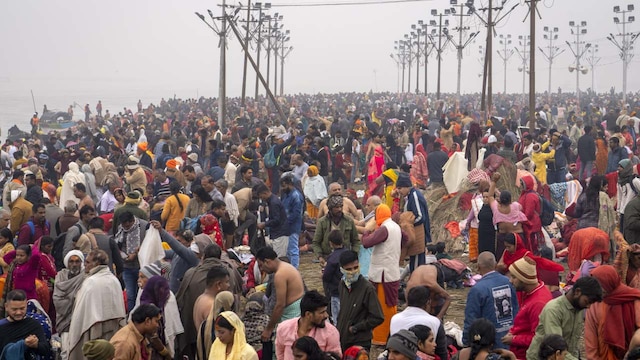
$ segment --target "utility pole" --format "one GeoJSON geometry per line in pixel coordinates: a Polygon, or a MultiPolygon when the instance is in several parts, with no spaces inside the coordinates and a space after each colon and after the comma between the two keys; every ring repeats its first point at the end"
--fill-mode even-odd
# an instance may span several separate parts
{"type": "Polygon", "coordinates": [[[610,35],[606,38],[613,43],[620,51],[620,56],[623,62],[623,108],[626,108],[627,90],[627,75],[629,63],[633,57],[633,53],[630,52],[633,50],[633,44],[637,39],[639,37],[640,33],[627,33],[626,29],[626,25],[635,21],[635,16],[628,16],[626,14],[634,11],[634,4],[627,4],[627,10],[621,10],[619,6],[614,6],[613,12],[617,14],[622,14],[622,22],[618,17],[614,17],[614,24],[622,24],[622,33],[616,35],[622,37],[622,42],[616,40],[614,35],[610,33],[610,35]]]}
{"type": "Polygon", "coordinates": [[[503,36],[502,34],[498,37],[500,38],[499,43],[504,46],[502,50],[497,50],[498,55],[500,56],[503,61],[504,71],[504,85],[503,94],[507,94],[507,64],[509,60],[514,53],[514,49],[508,49],[508,46],[512,43],[510,34],[503,36]]]}
{"type": "Polygon", "coordinates": [[[530,31],[529,40],[530,38],[529,49],[529,57],[530,55],[529,64],[529,108],[531,109],[529,113],[529,126],[531,134],[535,130],[536,124],[535,114],[534,110],[536,106],[536,98],[535,75],[535,55],[536,21],[536,15],[538,15],[537,8],[536,10],[538,0],[529,0],[530,10],[529,8],[530,31]]]}
{"type": "Polygon", "coordinates": [[[586,60],[589,64],[591,68],[591,90],[595,93],[593,94],[597,94],[597,92],[595,86],[595,67],[597,66],[601,59],[600,57],[596,57],[597,52],[599,51],[598,44],[595,44],[594,46],[589,49],[588,48],[588,52],[589,56],[586,57],[586,60]]]}
{"type": "Polygon", "coordinates": [[[218,17],[214,17],[212,10],[207,10],[207,11],[212,21],[211,25],[205,18],[204,15],[197,12],[195,14],[215,33],[219,36],[220,57],[219,74],[218,106],[218,124],[222,130],[226,117],[226,40],[227,32],[226,9],[226,1],[223,0],[221,5],[222,9],[222,16],[218,17]],[[217,26],[216,21],[220,21],[221,23],[220,27],[217,26]]]}
{"type": "MultiPolygon", "coordinates": [[[[450,39],[457,51],[458,68],[457,69],[457,89],[456,91],[459,98],[460,94],[461,76],[462,66],[463,50],[480,32],[472,32],[469,36],[466,41],[463,42],[463,32],[467,31],[471,28],[467,26],[463,26],[464,17],[472,16],[472,12],[470,10],[465,16],[464,11],[464,4],[460,4],[459,17],[459,23],[457,27],[453,28],[453,30],[458,32],[459,38],[457,42],[451,37],[450,39]]],[[[457,0],[450,0],[450,5],[457,5],[457,0]]],[[[450,10],[452,14],[456,15],[456,8],[452,7],[450,10]]]]}
{"type": "Polygon", "coordinates": [[[431,9],[431,15],[438,17],[439,21],[433,20],[430,21],[430,25],[434,27],[438,26],[438,30],[436,33],[436,28],[432,29],[432,36],[438,36],[438,44],[436,48],[437,57],[438,61],[437,72],[437,93],[436,99],[440,101],[441,87],[441,67],[442,53],[445,48],[450,40],[449,31],[448,33],[449,20],[445,18],[444,27],[443,26],[443,16],[449,16],[451,13],[451,9],[445,9],[444,13],[440,13],[435,9],[431,9]],[[445,39],[444,45],[442,40],[443,36],[445,39]]]}
{"type": "MultiPolygon", "coordinates": [[[[284,62],[286,57],[290,54],[293,49],[293,46],[285,47],[285,43],[289,41],[290,40],[289,36],[285,37],[281,41],[281,62],[280,83],[280,96],[284,96],[284,62]]],[[[289,30],[285,31],[288,35],[289,30]]]]}
{"type": "Polygon", "coordinates": [[[404,91],[405,77],[405,71],[407,59],[407,50],[405,46],[403,39],[398,41],[394,41],[395,47],[394,45],[394,49],[397,51],[396,56],[398,60],[402,65],[402,82],[401,93],[405,92],[404,91]]]}
{"type": "Polygon", "coordinates": [[[424,77],[424,91],[425,97],[428,93],[428,59],[435,46],[433,40],[427,30],[428,25],[426,22],[422,24],[423,30],[423,34],[425,35],[424,46],[424,62],[425,66],[424,77]],[[431,47],[428,46],[431,45],[431,47]]]}
{"type": "Polygon", "coordinates": [[[405,47],[408,51],[409,52],[408,59],[408,66],[407,87],[407,92],[411,94],[411,73],[412,59],[414,55],[413,52],[413,40],[416,36],[415,33],[411,32],[410,34],[405,34],[404,37],[404,41],[405,47]]]}
{"type": "MultiPolygon", "coordinates": [[[[245,106],[246,88],[248,57],[249,56],[248,51],[245,51],[244,57],[243,72],[243,76],[241,96],[241,107],[244,108],[245,106]]],[[[246,0],[248,1],[247,8],[246,21],[245,44],[244,48],[249,50],[249,35],[250,31],[251,11],[251,0],[246,0]]]]}
{"type": "Polygon", "coordinates": [[[576,114],[580,117],[580,94],[579,77],[580,73],[586,74],[589,70],[585,67],[580,65],[580,60],[586,51],[591,45],[590,43],[586,43],[584,41],[580,42],[580,36],[587,34],[587,28],[586,30],[587,22],[582,20],[579,24],[574,21],[570,21],[568,25],[572,28],[571,31],[572,35],[576,35],[576,39],[573,43],[576,47],[575,51],[570,43],[566,41],[567,44],[574,55],[575,59],[575,64],[569,65],[569,71],[571,72],[576,71],[576,83],[577,109],[576,114]],[[581,45],[585,44],[584,48],[581,49],[581,45]]]}
{"type": "MultiPolygon", "coordinates": [[[[518,71],[522,73],[523,76],[522,81],[522,85],[523,105],[526,101],[524,100],[526,99],[525,84],[526,74],[531,72],[531,68],[527,66],[527,62],[530,54],[527,48],[530,44],[530,35],[525,36],[519,35],[519,45],[522,46],[522,50],[516,49],[517,53],[521,59],[522,62],[520,67],[518,67],[518,71]]],[[[534,112],[535,108],[530,108],[530,113],[534,112]]]]}
{"type": "Polygon", "coordinates": [[[551,106],[551,97],[552,75],[552,67],[554,59],[562,53],[564,52],[564,49],[560,49],[559,47],[554,45],[554,41],[558,40],[558,34],[559,30],[558,27],[550,28],[546,25],[543,29],[544,33],[544,39],[549,41],[549,45],[545,48],[549,50],[546,53],[541,46],[538,48],[546,58],[549,64],[548,81],[548,102],[551,106]]]}
{"type": "Polygon", "coordinates": [[[393,53],[389,55],[396,64],[397,68],[397,88],[396,92],[399,93],[400,93],[400,65],[401,63],[399,57],[396,56],[395,57],[393,53]]]}
{"type": "MultiPolygon", "coordinates": [[[[257,28],[257,37],[256,41],[257,45],[257,50],[256,61],[258,69],[260,69],[261,50],[263,41],[262,36],[262,25],[265,20],[270,20],[270,16],[264,13],[263,14],[263,10],[269,10],[271,7],[271,3],[267,3],[263,4],[257,1],[254,6],[259,9],[259,14],[257,28]]],[[[256,71],[255,88],[255,101],[258,102],[259,92],[259,79],[258,74],[256,71]]]]}
{"type": "MultiPolygon", "coordinates": [[[[416,48],[415,52],[416,64],[416,94],[420,93],[419,79],[420,67],[421,45],[422,45],[421,40],[421,36],[426,29],[424,31],[424,24],[422,20],[419,20],[418,24],[411,24],[412,33],[411,31],[412,36],[416,39],[414,43],[416,48]]],[[[426,35],[425,38],[426,40],[426,35]]]]}

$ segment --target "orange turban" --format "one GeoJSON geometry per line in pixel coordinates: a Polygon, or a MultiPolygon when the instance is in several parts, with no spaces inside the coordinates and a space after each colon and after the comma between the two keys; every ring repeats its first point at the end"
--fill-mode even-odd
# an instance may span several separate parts
{"type": "Polygon", "coordinates": [[[176,169],[177,167],[177,161],[175,159],[171,159],[166,162],[166,167],[170,169],[176,169]]]}
{"type": "Polygon", "coordinates": [[[149,145],[145,142],[142,142],[137,145],[138,148],[143,151],[147,151],[147,145],[149,145]]]}
{"type": "Polygon", "coordinates": [[[317,166],[313,165],[312,165],[308,167],[308,176],[311,177],[317,176],[319,174],[319,170],[317,166]]]}
{"type": "Polygon", "coordinates": [[[375,217],[378,228],[385,220],[391,218],[391,210],[388,205],[384,204],[381,204],[376,207],[375,213],[375,217]]]}

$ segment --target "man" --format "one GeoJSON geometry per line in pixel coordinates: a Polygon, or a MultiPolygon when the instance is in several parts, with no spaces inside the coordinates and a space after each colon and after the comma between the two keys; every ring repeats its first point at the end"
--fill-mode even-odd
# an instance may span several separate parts
{"type": "Polygon", "coordinates": [[[506,133],[504,139],[503,144],[503,148],[497,152],[497,154],[505,159],[510,161],[513,164],[517,163],[518,161],[517,155],[514,150],[514,140],[511,138],[506,136],[506,133]]]}
{"type": "Polygon", "coordinates": [[[413,213],[415,217],[414,224],[414,231],[415,237],[414,242],[410,244],[406,254],[410,256],[409,270],[413,271],[419,266],[425,264],[425,250],[426,244],[431,243],[431,235],[430,222],[427,203],[422,193],[414,188],[408,175],[403,173],[398,178],[396,184],[396,188],[399,195],[405,199],[404,204],[404,211],[409,211],[413,213]]]}
{"type": "Polygon", "coordinates": [[[38,356],[49,357],[51,352],[51,346],[45,335],[42,325],[36,320],[26,316],[27,310],[27,300],[26,293],[22,290],[12,290],[6,295],[5,311],[7,318],[0,320],[0,353],[4,354],[3,358],[10,359],[30,359],[38,356]],[[16,343],[24,340],[24,348],[16,343]],[[9,354],[13,354],[18,356],[12,358],[9,354]],[[16,353],[18,349],[22,349],[22,352],[16,353]]]}
{"type": "Polygon", "coordinates": [[[617,171],[619,162],[624,159],[628,159],[629,156],[625,148],[620,146],[620,138],[613,136],[609,140],[609,144],[610,150],[608,154],[607,166],[605,174],[609,174],[609,173],[617,171]]]}
{"type": "Polygon", "coordinates": [[[143,169],[140,166],[140,159],[132,155],[130,155],[127,162],[126,169],[124,176],[125,182],[128,185],[130,190],[141,189],[143,190],[146,189],[147,179],[143,169]]]}
{"type": "Polygon", "coordinates": [[[195,168],[190,165],[186,165],[182,167],[183,176],[186,182],[185,193],[190,196],[192,195],[192,189],[196,186],[201,186],[201,181],[204,173],[196,173],[195,168]]]}
{"type": "Polygon", "coordinates": [[[75,304],[70,322],[68,347],[70,360],[83,360],[82,346],[85,342],[96,339],[102,339],[109,340],[120,328],[120,322],[125,318],[126,314],[122,296],[122,288],[119,281],[108,268],[108,256],[103,250],[92,250],[86,258],[85,269],[87,276],[76,295],[75,304]]]}
{"type": "Polygon", "coordinates": [[[232,248],[234,245],[234,237],[235,231],[238,225],[238,221],[239,211],[236,199],[228,190],[228,184],[226,180],[222,179],[215,182],[215,185],[217,189],[221,194],[224,200],[227,218],[229,219],[222,221],[222,228],[225,238],[226,248],[232,248]]]}
{"type": "Polygon", "coordinates": [[[92,219],[96,217],[95,209],[90,206],[86,205],[79,210],[80,219],[77,223],[70,227],[67,232],[63,249],[63,258],[70,251],[74,249],[75,243],[79,238],[83,234],[87,232],[89,227],[89,223],[92,219]]]}
{"type": "Polygon", "coordinates": [[[11,196],[13,190],[20,190],[19,194],[26,194],[27,189],[23,182],[24,176],[24,172],[21,170],[14,170],[13,173],[12,180],[5,183],[3,190],[3,196],[2,200],[3,204],[9,204],[13,202],[11,196]]]}
{"type": "Polygon", "coordinates": [[[591,126],[587,125],[584,129],[584,134],[577,140],[577,150],[579,158],[580,158],[581,166],[579,170],[579,180],[582,181],[590,178],[592,174],[594,161],[596,160],[596,152],[595,137],[597,134],[597,130],[591,126]]]}
{"type": "Polygon", "coordinates": [[[115,234],[120,226],[120,222],[119,219],[122,214],[129,212],[133,214],[137,218],[145,220],[148,220],[149,216],[147,212],[139,206],[142,201],[142,194],[137,191],[132,191],[126,194],[124,205],[115,210],[113,215],[112,222],[111,232],[115,234]]]}
{"type": "Polygon", "coordinates": [[[224,173],[223,177],[227,182],[229,187],[233,188],[235,184],[236,180],[236,173],[237,169],[235,165],[229,161],[229,157],[225,154],[221,154],[218,158],[217,162],[219,167],[223,169],[224,173]]]}
{"type": "Polygon", "coordinates": [[[433,142],[433,151],[428,154],[427,161],[427,167],[429,175],[429,180],[431,184],[443,185],[443,167],[448,160],[448,156],[445,152],[441,150],[441,146],[440,142],[433,142]]]}
{"type": "Polygon", "coordinates": [[[579,352],[580,338],[584,329],[584,311],[593,304],[602,300],[603,290],[596,277],[587,277],[582,277],[576,281],[571,290],[565,294],[548,302],[540,313],[538,325],[536,329],[535,335],[526,353],[526,360],[539,360],[538,355],[543,338],[547,335],[554,334],[562,336],[568,344],[568,353],[563,357],[567,360],[576,360],[581,357],[579,352]]]}
{"type": "MultiPolygon", "coordinates": [[[[136,151],[136,155],[140,160],[140,165],[144,166],[149,169],[153,169],[153,161],[150,155],[148,154],[147,149],[147,143],[145,139],[145,142],[137,143],[136,151]]],[[[142,128],[141,132],[144,131],[142,128]]]]}
{"type": "Polygon", "coordinates": [[[22,190],[12,190],[10,195],[11,201],[6,203],[11,211],[11,219],[9,224],[9,228],[15,235],[27,221],[31,218],[32,214],[32,209],[33,205],[22,197],[22,190]]]}
{"type": "Polygon", "coordinates": [[[104,231],[104,220],[98,216],[90,220],[87,232],[80,236],[79,242],[86,238],[90,241],[92,249],[100,249],[106,252],[110,260],[108,264],[109,268],[116,276],[121,277],[123,270],[123,259],[121,255],[120,250],[113,237],[107,235],[104,231]]]}
{"type": "MultiPolygon", "coordinates": [[[[64,210],[57,205],[52,203],[49,199],[43,199],[43,203],[45,204],[45,218],[47,222],[51,225],[56,224],[59,218],[64,215],[64,210]]],[[[55,226],[51,226],[50,231],[50,235],[55,239],[59,234],[57,231],[55,226]]],[[[1,223],[0,226],[1,229],[1,223]]],[[[76,221],[77,223],[77,218],[76,221]]]]}
{"type": "Polygon", "coordinates": [[[621,284],[620,277],[612,265],[602,265],[591,271],[591,276],[598,280],[603,290],[603,298],[602,302],[594,304],[586,310],[584,342],[586,359],[624,359],[627,350],[632,348],[631,343],[633,338],[640,336],[640,290],[621,284]]]}
{"type": "Polygon", "coordinates": [[[211,349],[211,345],[215,340],[215,320],[217,316],[214,312],[215,299],[220,292],[229,290],[229,281],[230,277],[227,268],[220,266],[216,266],[208,271],[206,281],[206,287],[204,291],[196,300],[193,310],[193,317],[195,328],[197,332],[197,358],[201,360],[206,360],[211,349]]]}
{"type": "MultiPolygon", "coordinates": [[[[354,203],[349,198],[343,197],[343,213],[351,218],[355,220],[360,220],[360,215],[354,203]]],[[[336,195],[342,195],[342,184],[335,182],[329,185],[329,196],[336,195]]],[[[328,198],[321,200],[319,206],[318,219],[326,215],[329,211],[327,206],[328,198]]]]}
{"type": "Polygon", "coordinates": [[[256,258],[260,269],[273,276],[273,292],[271,296],[275,296],[275,305],[270,315],[270,320],[263,332],[261,338],[263,342],[269,341],[276,326],[283,321],[300,316],[300,304],[304,291],[304,286],[301,274],[292,265],[280,260],[272,247],[263,247],[256,252],[256,258]]]}
{"type": "Polygon", "coordinates": [[[34,173],[30,173],[25,175],[25,184],[27,188],[25,199],[33,204],[40,203],[43,197],[43,192],[41,187],[37,185],[36,181],[36,177],[34,173]]]}
{"type": "Polygon", "coordinates": [[[569,132],[569,138],[572,142],[570,148],[575,153],[577,148],[579,139],[586,134],[588,134],[586,127],[583,127],[583,120],[581,117],[577,117],[575,124],[571,128],[569,132]]]}
{"type": "MultiPolygon", "coordinates": [[[[372,231],[376,228],[375,215],[375,210],[382,202],[379,196],[373,195],[368,198],[365,204],[365,210],[367,214],[364,219],[356,222],[356,227],[359,234],[363,234],[367,230],[372,231]]],[[[360,269],[364,277],[367,278],[371,258],[372,248],[365,248],[361,245],[358,253],[360,269]]]]}
{"type": "Polygon", "coordinates": [[[277,253],[279,258],[287,255],[290,231],[287,221],[287,213],[280,199],[264,184],[258,184],[253,189],[254,195],[257,195],[268,208],[268,216],[265,222],[261,222],[257,224],[257,228],[261,230],[269,227],[269,233],[273,250],[277,253]]]}
{"type": "Polygon", "coordinates": [[[132,212],[126,211],[119,215],[119,225],[114,231],[114,239],[120,251],[123,262],[123,269],[122,276],[127,296],[127,309],[132,309],[134,308],[138,290],[137,280],[140,269],[140,265],[138,257],[138,253],[143,240],[144,240],[148,226],[148,221],[135,217],[132,212]]]}
{"type": "Polygon", "coordinates": [[[201,183],[201,185],[209,194],[213,200],[217,200],[224,201],[224,199],[222,195],[217,188],[216,188],[214,179],[210,175],[206,175],[202,178],[201,183]]]}
{"type": "Polygon", "coordinates": [[[132,314],[131,321],[111,338],[110,343],[114,346],[115,350],[114,359],[133,360],[150,359],[155,352],[161,357],[166,357],[170,356],[169,350],[165,348],[162,342],[157,335],[163,311],[153,304],[141,304],[132,314]],[[149,343],[151,349],[149,349],[147,343],[149,343]]]}
{"type": "Polygon", "coordinates": [[[84,267],[85,256],[78,250],[71,250],[64,259],[65,268],[61,269],[57,274],[55,278],[54,287],[52,298],[56,313],[56,321],[55,326],[57,331],[60,335],[62,344],[62,358],[67,358],[69,347],[67,342],[68,338],[71,319],[74,311],[74,304],[77,292],[79,291],[85,278],[84,267]]]}
{"type": "Polygon", "coordinates": [[[360,275],[358,259],[358,254],[354,251],[345,251],[340,257],[340,265],[344,275],[343,279],[339,287],[339,295],[341,307],[338,317],[338,322],[337,327],[341,335],[340,341],[343,352],[350,347],[354,345],[359,345],[369,351],[371,347],[372,333],[373,329],[384,322],[384,316],[374,286],[368,281],[360,275]]]}
{"type": "Polygon", "coordinates": [[[515,290],[507,277],[495,271],[496,264],[496,260],[494,256],[491,252],[486,251],[478,255],[478,272],[482,277],[471,289],[468,294],[466,303],[464,324],[463,339],[464,344],[470,344],[472,339],[468,339],[468,335],[469,328],[474,321],[479,318],[484,318],[494,323],[496,330],[496,348],[505,348],[505,345],[500,340],[507,334],[509,329],[513,326],[514,319],[518,312],[518,304],[515,290]]]}
{"type": "Polygon", "coordinates": [[[251,209],[252,205],[255,204],[253,197],[252,188],[244,188],[233,193],[233,195],[236,200],[238,206],[239,216],[238,214],[239,225],[235,231],[236,241],[241,240],[246,230],[249,238],[249,244],[252,249],[256,249],[259,247],[254,246],[257,230],[257,217],[251,209]]]}
{"type": "Polygon", "coordinates": [[[295,177],[296,177],[300,182],[305,175],[306,175],[309,164],[305,163],[303,158],[301,154],[296,154],[292,156],[292,161],[293,169],[292,171],[295,177]]]}
{"type": "Polygon", "coordinates": [[[62,234],[66,232],[79,221],[79,216],[76,215],[78,208],[76,203],[72,200],[67,200],[64,206],[64,212],[62,216],[58,217],[56,221],[54,222],[55,226],[54,227],[58,236],[62,234]]]}
{"type": "Polygon", "coordinates": [[[326,258],[331,252],[328,238],[331,230],[336,229],[340,230],[343,234],[343,242],[345,246],[355,251],[360,250],[360,242],[354,221],[350,218],[344,215],[343,210],[344,203],[342,195],[331,195],[327,203],[329,211],[326,215],[319,219],[317,225],[313,241],[312,247],[322,266],[326,264],[326,258]]]}
{"type": "Polygon", "coordinates": [[[109,182],[107,185],[107,191],[105,191],[100,200],[100,213],[102,214],[109,213],[113,213],[115,209],[116,204],[118,203],[115,197],[114,193],[118,186],[115,182],[109,182]]]}
{"type": "Polygon", "coordinates": [[[518,359],[524,359],[527,351],[535,334],[535,331],[539,321],[539,316],[543,308],[552,298],[551,293],[544,283],[538,281],[535,262],[528,257],[524,257],[512,263],[509,269],[510,281],[515,289],[522,295],[519,311],[514,320],[513,326],[505,336],[501,339],[502,343],[510,346],[510,350],[515,354],[518,359]]]}
{"type": "Polygon", "coordinates": [[[164,168],[160,169],[155,169],[153,172],[154,184],[154,189],[153,194],[154,198],[162,201],[172,194],[169,187],[171,180],[167,175],[164,170],[164,168]]]}
{"type": "Polygon", "coordinates": [[[50,235],[50,225],[46,219],[46,208],[44,204],[40,203],[33,204],[32,211],[33,215],[29,221],[22,225],[17,235],[18,239],[16,244],[20,245],[30,245],[43,236],[47,236],[50,235]]]}
{"type": "Polygon", "coordinates": [[[89,206],[95,209],[95,206],[94,202],[91,197],[87,194],[86,190],[86,186],[82,183],[76,183],[73,187],[73,191],[74,195],[78,200],[79,198],[78,208],[82,208],[85,206],[89,206]]]}
{"type": "Polygon", "coordinates": [[[547,163],[548,172],[547,175],[547,183],[550,185],[556,183],[561,183],[566,182],[567,167],[568,159],[570,152],[571,140],[566,136],[556,131],[552,133],[551,142],[553,150],[555,150],[554,159],[553,161],[547,163]]]}
{"type": "Polygon", "coordinates": [[[333,352],[342,357],[342,352],[340,346],[340,335],[336,327],[326,321],[329,317],[327,312],[328,302],[325,296],[314,290],[311,290],[304,294],[300,302],[300,312],[301,316],[283,321],[278,326],[275,343],[276,349],[276,358],[284,360],[294,360],[294,356],[292,352],[292,344],[299,338],[303,336],[309,336],[314,338],[323,352],[333,352]]]}
{"type": "Polygon", "coordinates": [[[193,167],[196,174],[202,174],[204,173],[200,164],[198,161],[199,157],[197,153],[193,152],[187,155],[186,163],[185,166],[191,166],[193,167]]]}
{"type": "Polygon", "coordinates": [[[407,307],[401,312],[392,317],[390,325],[390,335],[392,336],[402,329],[407,330],[415,325],[424,325],[430,328],[435,340],[436,346],[436,354],[442,359],[448,359],[446,335],[441,320],[429,314],[431,296],[429,289],[425,286],[417,286],[409,290],[407,297],[407,307]]]}
{"type": "Polygon", "coordinates": [[[244,188],[253,188],[258,184],[262,182],[253,176],[254,173],[252,168],[248,165],[242,165],[239,169],[240,178],[236,179],[234,186],[232,188],[232,192],[234,193],[244,188]]]}
{"type": "Polygon", "coordinates": [[[171,262],[171,268],[169,282],[171,290],[174,294],[178,292],[181,282],[187,270],[198,265],[200,261],[190,246],[193,239],[193,231],[181,229],[177,231],[174,237],[163,229],[159,221],[153,220],[149,223],[159,231],[162,242],[167,243],[174,254],[167,256],[171,262]]]}
{"type": "Polygon", "coordinates": [[[528,133],[522,137],[522,141],[516,145],[515,150],[517,157],[518,161],[522,161],[526,157],[531,157],[533,150],[533,137],[528,133]]]}
{"type": "Polygon", "coordinates": [[[442,321],[451,303],[451,297],[448,292],[444,289],[444,277],[440,268],[440,264],[436,263],[419,266],[412,272],[408,281],[407,282],[405,292],[410,292],[413,287],[420,286],[424,286],[428,288],[430,293],[430,307],[427,311],[442,321]]]}
{"type": "Polygon", "coordinates": [[[305,200],[303,195],[301,193],[294,185],[294,175],[288,173],[283,175],[280,181],[282,197],[282,203],[286,212],[286,223],[289,234],[287,250],[287,256],[294,267],[298,268],[300,259],[299,252],[299,237],[302,226],[305,200]]]}

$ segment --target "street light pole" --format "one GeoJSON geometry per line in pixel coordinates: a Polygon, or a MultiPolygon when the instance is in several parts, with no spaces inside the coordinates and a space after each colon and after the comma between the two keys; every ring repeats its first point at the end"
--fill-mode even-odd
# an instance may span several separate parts
{"type": "Polygon", "coordinates": [[[569,72],[576,71],[576,85],[577,109],[576,114],[580,115],[580,92],[579,79],[580,73],[586,74],[588,70],[580,65],[580,60],[586,51],[591,45],[590,43],[585,44],[585,48],[581,49],[581,44],[584,44],[584,40],[582,43],[579,36],[587,34],[587,28],[586,30],[587,22],[582,20],[579,24],[573,21],[570,21],[569,24],[571,28],[571,32],[576,36],[576,40],[574,43],[576,46],[575,52],[571,45],[568,41],[566,42],[575,57],[575,66],[569,66],[569,72]]]}
{"type": "MultiPolygon", "coordinates": [[[[459,24],[453,30],[458,32],[459,38],[457,44],[452,37],[450,39],[457,51],[458,68],[457,71],[457,90],[456,90],[458,97],[460,96],[461,86],[461,76],[462,66],[463,50],[480,32],[472,32],[466,42],[463,42],[463,32],[467,31],[471,28],[467,26],[463,26],[464,17],[471,16],[473,12],[469,10],[468,14],[465,15],[463,11],[464,9],[464,4],[460,4],[459,24]]],[[[450,5],[457,5],[457,0],[450,0],[450,5]]],[[[450,8],[451,13],[455,15],[456,11],[455,7],[450,8]]]]}
{"type": "Polygon", "coordinates": [[[548,79],[548,102],[551,106],[551,97],[552,75],[552,67],[554,59],[562,53],[564,52],[564,49],[561,50],[559,47],[554,45],[554,41],[558,40],[558,34],[559,30],[558,27],[550,28],[546,26],[542,29],[545,32],[544,37],[545,40],[549,40],[549,45],[547,46],[548,52],[547,54],[541,47],[538,48],[546,58],[549,64],[548,79]]]}
{"type": "Polygon", "coordinates": [[[589,56],[586,57],[586,60],[589,64],[591,68],[591,88],[594,93],[597,93],[595,86],[595,67],[597,66],[601,59],[600,57],[596,57],[597,52],[599,51],[598,44],[595,44],[593,47],[588,50],[589,56]]]}
{"type": "MultiPolygon", "coordinates": [[[[271,8],[271,3],[267,3],[263,4],[258,2],[254,4],[259,10],[259,14],[257,32],[257,50],[256,61],[258,69],[260,68],[260,62],[261,56],[260,56],[262,44],[262,25],[264,21],[268,18],[270,19],[269,15],[264,14],[262,10],[267,10],[271,8]]],[[[255,90],[255,99],[257,103],[259,94],[259,79],[258,74],[256,71],[255,90]]]]}
{"type": "MultiPolygon", "coordinates": [[[[244,109],[245,106],[246,88],[248,57],[248,51],[245,51],[244,57],[243,72],[243,77],[241,95],[241,105],[244,109]]],[[[248,2],[247,7],[247,11],[245,39],[245,48],[248,49],[249,47],[250,17],[251,19],[251,0],[247,0],[248,2]]]]}
{"type": "Polygon", "coordinates": [[[512,43],[510,34],[503,36],[501,33],[499,43],[505,47],[501,50],[496,51],[503,61],[504,71],[504,85],[503,94],[506,94],[507,82],[507,64],[510,58],[514,53],[513,49],[506,48],[512,43]]]}
{"type": "MultiPolygon", "coordinates": [[[[529,59],[530,54],[526,47],[530,45],[530,35],[525,36],[519,35],[519,45],[523,47],[521,52],[517,47],[516,50],[517,54],[520,56],[522,63],[521,67],[518,68],[518,71],[522,72],[523,76],[522,85],[523,105],[526,101],[526,94],[525,89],[526,77],[526,73],[532,71],[531,69],[527,67],[527,62],[529,59]]],[[[535,111],[535,108],[530,108],[530,113],[535,111]]]]}
{"type": "Polygon", "coordinates": [[[284,61],[287,55],[291,52],[292,48],[293,47],[289,47],[285,48],[285,42],[288,42],[290,39],[288,35],[291,32],[288,30],[286,30],[285,35],[282,37],[281,42],[281,54],[280,52],[281,59],[280,86],[280,96],[284,96],[284,61]]]}
{"type": "Polygon", "coordinates": [[[630,61],[633,56],[631,52],[633,43],[636,41],[640,33],[632,33],[628,34],[626,30],[626,25],[635,21],[635,16],[628,16],[626,14],[634,11],[634,4],[628,4],[626,10],[621,10],[619,6],[614,6],[614,13],[618,14],[622,14],[622,22],[618,17],[614,17],[614,23],[621,24],[623,29],[621,34],[618,34],[622,39],[621,43],[615,40],[615,36],[612,34],[606,38],[610,41],[620,50],[620,56],[623,62],[623,107],[626,107],[627,91],[627,72],[630,61]]]}
{"type": "Polygon", "coordinates": [[[436,99],[440,101],[441,89],[441,67],[442,53],[445,47],[448,43],[450,39],[448,32],[449,21],[446,19],[443,28],[443,16],[447,16],[451,14],[451,9],[445,9],[443,13],[438,13],[438,11],[434,9],[431,10],[431,15],[438,17],[438,22],[431,20],[430,25],[439,27],[438,28],[437,34],[435,29],[432,29],[432,36],[438,36],[438,45],[436,49],[437,57],[438,61],[437,70],[437,88],[436,99]],[[442,41],[443,36],[445,37],[445,41],[443,45],[442,41]]]}

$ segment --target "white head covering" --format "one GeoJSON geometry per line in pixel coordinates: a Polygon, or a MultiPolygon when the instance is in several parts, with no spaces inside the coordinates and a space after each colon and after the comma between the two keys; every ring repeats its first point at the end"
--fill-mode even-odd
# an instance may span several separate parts
{"type": "Polygon", "coordinates": [[[21,195],[22,191],[20,190],[11,190],[10,197],[11,203],[15,202],[21,195]]]}
{"type": "Polygon", "coordinates": [[[85,258],[82,252],[78,250],[72,250],[68,252],[63,261],[65,268],[68,268],[68,263],[69,259],[73,256],[77,256],[81,259],[82,265],[81,264],[81,269],[84,270],[84,266],[85,258]]]}

